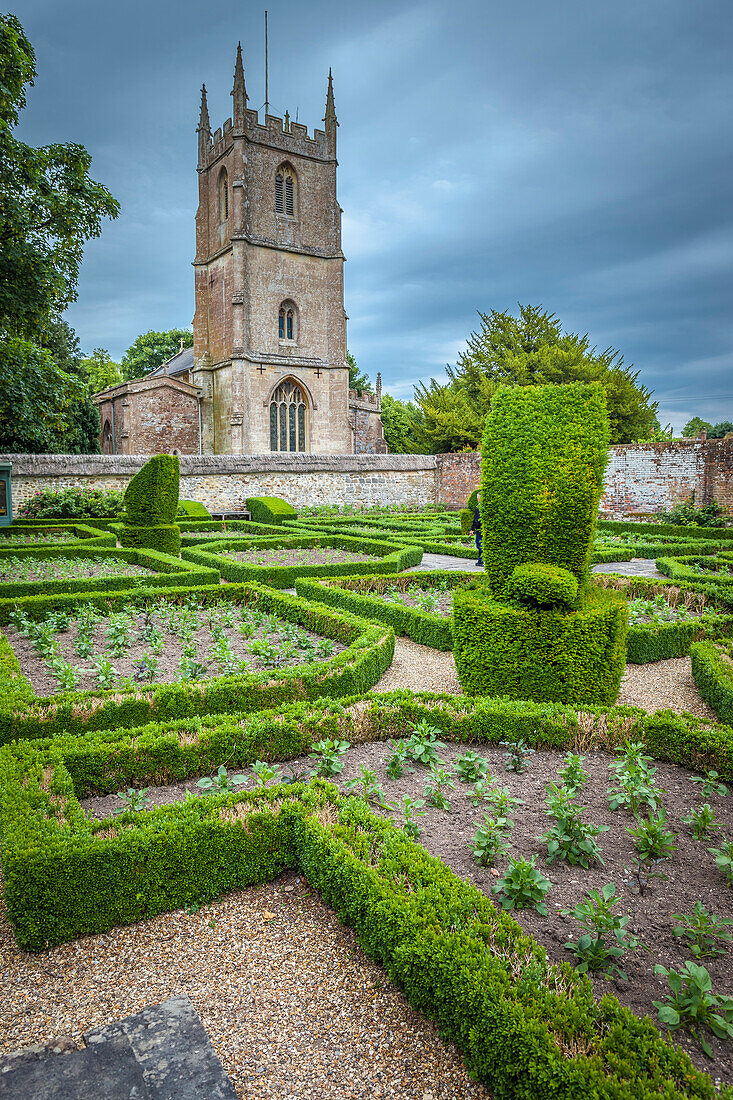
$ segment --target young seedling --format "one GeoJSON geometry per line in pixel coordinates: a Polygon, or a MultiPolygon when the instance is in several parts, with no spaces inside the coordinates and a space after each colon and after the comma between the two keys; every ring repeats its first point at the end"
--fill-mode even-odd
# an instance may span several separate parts
{"type": "Polygon", "coordinates": [[[728,944],[733,938],[728,929],[733,926],[733,920],[718,917],[708,912],[699,900],[694,904],[692,915],[672,914],[673,935],[678,939],[687,941],[686,945],[696,958],[727,954],[727,948],[718,946],[718,941],[728,944]]]}
{"type": "Polygon", "coordinates": [[[426,812],[422,809],[425,804],[423,799],[413,799],[404,795],[401,805],[404,818],[402,828],[405,833],[414,839],[419,839],[420,831],[418,823],[415,819],[420,816],[424,816],[426,812]]]}
{"type": "Polygon", "coordinates": [[[508,751],[502,754],[506,762],[506,770],[521,773],[525,771],[529,758],[535,751],[528,746],[523,739],[518,739],[514,741],[504,741],[499,743],[501,747],[506,747],[508,751]]]}
{"type": "Polygon", "coordinates": [[[329,638],[322,638],[319,642],[316,648],[316,653],[318,657],[324,659],[332,656],[335,650],[334,642],[329,638]]]}
{"type": "Polygon", "coordinates": [[[500,857],[506,854],[509,849],[507,831],[513,827],[513,823],[502,817],[493,817],[484,813],[484,824],[477,828],[473,841],[468,842],[473,857],[481,866],[490,866],[500,857]]]}
{"type": "Polygon", "coordinates": [[[637,938],[626,931],[629,916],[620,917],[614,910],[621,898],[617,895],[613,884],[607,884],[600,890],[592,890],[585,895],[584,900],[573,909],[560,910],[564,916],[572,915],[588,932],[580,936],[578,940],[566,943],[565,948],[572,951],[579,961],[576,966],[578,973],[600,972],[610,976],[616,974],[626,982],[628,976],[617,963],[627,950],[636,950],[640,944],[637,938]]]}
{"type": "Polygon", "coordinates": [[[690,825],[690,830],[694,839],[703,839],[707,834],[710,829],[722,827],[722,823],[716,819],[714,812],[709,803],[704,803],[698,807],[691,810],[689,814],[680,820],[684,823],[690,825]]]}
{"type": "Polygon", "coordinates": [[[118,674],[117,670],[107,658],[103,656],[99,656],[94,663],[94,670],[98,686],[104,690],[113,687],[117,679],[118,674]]]}
{"type": "Polygon", "coordinates": [[[201,679],[207,672],[207,666],[193,658],[186,655],[184,650],[184,655],[179,663],[178,676],[181,681],[189,681],[201,679]]]}
{"type": "Polygon", "coordinates": [[[702,966],[688,959],[679,971],[668,969],[658,963],[654,968],[654,973],[663,975],[667,978],[671,992],[664,1001],[652,1001],[658,1012],[658,1019],[672,1031],[686,1026],[707,1056],[712,1058],[712,1048],[699,1032],[700,1027],[708,1027],[717,1038],[724,1040],[733,1037],[733,997],[713,994],[709,972],[702,966]]]}
{"type": "Polygon", "coordinates": [[[53,669],[56,678],[62,690],[67,691],[71,691],[75,689],[80,682],[82,670],[69,664],[60,661],[53,669]]]}
{"type": "Polygon", "coordinates": [[[646,819],[637,817],[637,829],[627,828],[627,833],[635,838],[635,847],[641,859],[662,858],[669,858],[678,846],[674,843],[676,835],[667,828],[666,811],[662,809],[656,813],[650,813],[646,819]]]}
{"type": "Polygon", "coordinates": [[[472,783],[476,783],[480,780],[487,778],[489,765],[487,760],[470,750],[458,756],[455,765],[456,773],[461,782],[472,783]]]}
{"type": "Polygon", "coordinates": [[[349,742],[336,739],[323,739],[313,746],[313,751],[307,755],[316,760],[315,775],[325,777],[332,777],[340,774],[344,766],[344,761],[340,759],[350,747],[349,742]]]}
{"type": "Polygon", "coordinates": [[[720,848],[708,848],[709,853],[714,854],[716,865],[727,880],[728,885],[733,886],[733,841],[726,840],[721,844],[720,848]]]}
{"type": "Polygon", "coordinates": [[[83,659],[87,658],[92,654],[94,647],[91,637],[86,633],[79,632],[73,644],[74,651],[77,656],[83,659]]]}
{"type": "Polygon", "coordinates": [[[508,869],[492,888],[492,893],[503,895],[501,899],[502,909],[514,909],[534,907],[540,915],[548,916],[544,898],[552,885],[535,866],[536,856],[533,855],[529,860],[515,860],[510,856],[508,869]]]}
{"type": "Polygon", "coordinates": [[[439,729],[428,725],[424,720],[420,724],[412,726],[412,734],[407,743],[410,759],[419,765],[430,768],[437,764],[445,763],[439,756],[440,751],[447,748],[447,745],[438,739],[439,729]]]}
{"type": "Polygon", "coordinates": [[[376,773],[362,764],[359,776],[349,781],[345,784],[347,790],[357,793],[367,802],[374,800],[381,805],[385,805],[385,797],[383,792],[376,782],[376,773]]]}
{"type": "Polygon", "coordinates": [[[447,772],[445,768],[432,765],[424,789],[424,795],[429,804],[438,809],[448,810],[450,806],[449,797],[445,794],[445,790],[455,789],[455,784],[451,779],[451,773],[447,772]]]}
{"type": "Polygon", "coordinates": [[[157,675],[159,663],[158,659],[153,653],[145,653],[140,661],[135,663],[134,670],[134,677],[137,682],[150,682],[154,681],[157,675]]]}
{"type": "Polygon", "coordinates": [[[728,788],[720,779],[719,773],[714,770],[708,770],[704,776],[692,776],[690,781],[700,785],[700,793],[702,801],[706,802],[715,795],[726,796],[728,792],[728,788]]]}
{"type": "Polygon", "coordinates": [[[239,774],[229,777],[226,768],[221,764],[215,776],[202,778],[197,781],[197,786],[203,790],[210,791],[217,793],[234,791],[243,784],[247,783],[247,776],[239,774]]]}
{"type": "Polygon", "coordinates": [[[508,787],[496,788],[489,780],[479,780],[475,785],[474,789],[468,796],[476,807],[480,803],[485,802],[489,804],[494,816],[508,818],[515,808],[524,804],[523,800],[512,796],[508,787]]]}
{"type": "Polygon", "coordinates": [[[566,789],[573,794],[583,788],[589,779],[588,774],[583,770],[582,766],[584,758],[576,754],[568,753],[565,758],[564,767],[559,770],[559,775],[566,789]]]}
{"type": "Polygon", "coordinates": [[[272,781],[280,782],[280,769],[276,764],[275,766],[259,760],[254,762],[251,766],[256,778],[257,785],[264,787],[272,781]]]}
{"type": "Polygon", "coordinates": [[[654,778],[657,768],[650,766],[651,758],[643,753],[643,742],[630,742],[616,751],[623,754],[622,759],[615,761],[610,767],[616,775],[617,785],[608,788],[609,805],[611,810],[628,809],[636,816],[644,805],[654,812],[659,808],[660,797],[664,792],[655,785],[654,778]]]}
{"type": "Polygon", "coordinates": [[[600,832],[607,831],[608,826],[592,826],[581,819],[582,807],[573,801],[572,793],[565,788],[549,784],[546,789],[550,792],[546,802],[549,808],[544,812],[556,822],[547,832],[540,837],[547,845],[547,862],[551,863],[557,858],[563,859],[572,865],[580,865],[587,868],[591,862],[604,863],[595,838],[600,832]]]}
{"type": "Polygon", "coordinates": [[[406,771],[412,772],[415,770],[406,763],[410,756],[409,744],[402,740],[388,742],[392,751],[386,761],[386,771],[388,778],[395,779],[401,778],[406,771]]]}
{"type": "Polygon", "coordinates": [[[113,811],[115,815],[131,812],[138,812],[144,810],[151,801],[146,795],[150,788],[143,788],[139,789],[129,788],[125,791],[117,792],[117,796],[124,804],[113,811]]]}
{"type": "Polygon", "coordinates": [[[629,876],[626,883],[631,893],[644,896],[657,880],[667,881],[670,877],[665,873],[655,868],[662,861],[658,858],[650,863],[645,862],[639,857],[634,866],[630,868],[624,866],[624,870],[629,876]]]}

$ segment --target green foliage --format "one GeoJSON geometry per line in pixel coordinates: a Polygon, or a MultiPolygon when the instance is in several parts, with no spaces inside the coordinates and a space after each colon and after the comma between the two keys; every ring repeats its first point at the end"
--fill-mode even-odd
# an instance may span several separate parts
{"type": "Polygon", "coordinates": [[[533,755],[535,750],[530,748],[521,738],[515,741],[503,741],[499,743],[508,750],[502,754],[506,762],[506,770],[518,773],[525,771],[529,758],[533,755]]]}
{"type": "Polygon", "coordinates": [[[636,815],[643,806],[647,806],[650,810],[656,811],[659,806],[660,797],[664,792],[657,787],[654,779],[657,769],[651,765],[651,757],[644,753],[644,743],[629,741],[616,751],[622,757],[610,765],[611,770],[615,773],[616,785],[608,788],[609,808],[614,811],[622,808],[627,809],[636,815]]]}
{"type": "Polygon", "coordinates": [[[705,803],[693,808],[685,817],[681,818],[682,822],[689,825],[692,836],[696,839],[703,839],[712,828],[718,828],[722,826],[722,823],[716,819],[712,808],[709,803],[705,803]]]}
{"type": "Polygon", "coordinates": [[[381,398],[381,418],[384,434],[384,438],[392,454],[412,454],[421,453],[421,446],[416,435],[416,423],[418,414],[412,402],[405,403],[385,393],[381,398]]]}
{"type": "Polygon", "coordinates": [[[424,767],[431,768],[435,765],[445,763],[440,757],[440,751],[446,749],[447,745],[437,738],[440,731],[439,727],[431,726],[425,719],[421,722],[411,724],[412,735],[407,742],[407,748],[410,760],[424,767]]]}
{"type": "Polygon", "coordinates": [[[211,521],[211,514],[202,503],[190,500],[178,500],[177,516],[185,518],[202,519],[207,521],[211,521]]]}
{"type": "Polygon", "coordinates": [[[474,516],[474,512],[467,508],[465,509],[460,509],[459,514],[461,526],[461,532],[464,537],[470,534],[474,516]]]}
{"type": "Polygon", "coordinates": [[[161,553],[176,557],[180,555],[181,545],[181,530],[176,524],[145,525],[137,526],[126,523],[118,525],[113,525],[113,529],[118,531],[120,544],[125,547],[131,547],[143,549],[151,549],[161,553]]]}
{"type": "Polygon", "coordinates": [[[49,351],[26,339],[8,334],[0,329],[0,450],[5,453],[41,453],[57,451],[59,439],[72,429],[76,407],[86,396],[83,384],[76,378],[58,367],[49,351]]]}
{"type": "Polygon", "coordinates": [[[89,394],[95,394],[112,387],[123,381],[123,374],[121,365],[112,361],[109,352],[103,348],[95,348],[89,357],[81,358],[80,369],[86,379],[89,394]]]}
{"type": "Polygon", "coordinates": [[[406,763],[410,757],[410,748],[409,743],[401,739],[396,741],[390,741],[389,745],[392,750],[385,763],[386,773],[390,779],[397,779],[402,777],[406,770],[410,772],[415,771],[406,763]]]}
{"type": "Polygon", "coordinates": [[[159,367],[180,351],[181,345],[185,348],[193,346],[193,335],[189,329],[173,329],[159,332],[149,331],[138,336],[124,354],[121,365],[123,380],[127,381],[141,378],[159,367]]]}
{"type": "Polygon", "coordinates": [[[234,791],[240,786],[247,783],[247,776],[240,774],[229,776],[225,765],[220,765],[215,775],[211,777],[204,777],[198,780],[196,785],[203,790],[215,793],[228,792],[234,791]]]}
{"type": "Polygon", "coordinates": [[[675,843],[675,835],[667,826],[666,811],[662,809],[655,813],[650,813],[645,820],[637,816],[637,829],[627,828],[627,832],[635,839],[635,847],[641,860],[669,858],[678,847],[675,843]]]}
{"type": "Polygon", "coordinates": [[[728,793],[728,787],[720,781],[721,777],[715,769],[706,771],[705,776],[692,776],[690,781],[700,786],[700,794],[703,801],[707,801],[716,795],[725,797],[728,793]]]}
{"type": "Polygon", "coordinates": [[[593,862],[603,863],[599,848],[594,838],[602,832],[608,830],[608,826],[593,826],[582,820],[582,807],[574,801],[571,791],[550,784],[547,788],[549,794],[546,800],[548,808],[545,812],[554,820],[554,824],[540,838],[547,846],[547,862],[551,863],[559,857],[572,865],[579,865],[587,868],[593,862]]]}
{"type": "Polygon", "coordinates": [[[507,833],[513,826],[512,822],[503,817],[493,817],[484,813],[484,824],[477,828],[473,841],[469,841],[472,857],[482,866],[492,866],[497,859],[507,854],[509,849],[507,833]]]}
{"type": "Polygon", "coordinates": [[[40,519],[109,518],[122,514],[123,504],[122,493],[115,490],[105,490],[90,488],[69,488],[61,490],[44,489],[36,491],[32,497],[20,505],[17,511],[18,517],[40,519]]]}
{"type": "Polygon", "coordinates": [[[715,858],[715,862],[717,867],[726,878],[728,885],[733,886],[733,841],[725,840],[719,848],[709,848],[708,850],[715,858]]]}
{"type": "Polygon", "coordinates": [[[709,422],[705,421],[698,416],[695,416],[686,423],[682,430],[683,437],[690,438],[697,437],[703,429],[708,435],[712,430],[712,426],[709,422]]]}
{"type": "Polygon", "coordinates": [[[455,765],[455,770],[458,777],[462,782],[475,783],[487,777],[489,765],[487,760],[476,753],[472,750],[468,750],[458,756],[455,765]]]}
{"type": "Polygon", "coordinates": [[[609,976],[616,975],[625,981],[628,980],[626,973],[618,964],[618,960],[628,951],[638,949],[638,939],[625,930],[630,916],[621,917],[614,910],[621,900],[613,884],[607,884],[600,890],[593,890],[585,894],[584,900],[574,908],[560,911],[565,915],[572,915],[588,932],[579,937],[577,942],[571,941],[565,944],[566,948],[572,951],[579,961],[575,969],[580,973],[599,972],[609,976]]]}
{"type": "Polygon", "coordinates": [[[675,526],[686,526],[695,525],[705,527],[721,528],[725,526],[725,521],[723,509],[715,500],[698,509],[694,505],[694,497],[685,502],[674,505],[670,511],[660,510],[656,513],[665,523],[675,526]]]}
{"type": "Polygon", "coordinates": [[[566,789],[572,794],[574,794],[585,786],[588,780],[588,774],[584,771],[582,766],[584,758],[574,753],[568,753],[565,758],[564,767],[558,771],[566,789]]]}
{"type": "Polygon", "coordinates": [[[700,1027],[708,1027],[718,1039],[727,1039],[733,1037],[733,997],[715,995],[712,991],[712,983],[708,971],[702,966],[688,960],[679,971],[656,964],[653,973],[665,975],[671,990],[665,1001],[653,1001],[654,1006],[658,1009],[658,1020],[674,1032],[681,1027],[688,1028],[707,1056],[712,1058],[712,1051],[709,1044],[699,1032],[700,1027]]]}
{"type": "Polygon", "coordinates": [[[146,809],[146,808],[152,801],[146,796],[150,788],[146,787],[141,789],[129,788],[125,791],[118,791],[117,796],[124,804],[113,811],[114,815],[120,815],[126,813],[136,813],[146,809]]]}
{"type": "Polygon", "coordinates": [[[271,525],[280,525],[287,518],[295,518],[297,514],[296,510],[286,501],[276,497],[251,497],[246,499],[246,507],[254,522],[271,525]]]}
{"type": "Polygon", "coordinates": [[[376,781],[376,772],[362,765],[358,776],[348,781],[345,786],[348,791],[357,794],[367,803],[372,801],[381,806],[386,806],[384,793],[376,781]]]}
{"type": "Polygon", "coordinates": [[[718,917],[708,912],[701,902],[697,901],[694,905],[692,915],[672,914],[674,938],[686,941],[685,945],[696,958],[727,954],[728,948],[719,944],[729,944],[733,939],[728,929],[733,927],[733,920],[718,917]]]}
{"type": "Polygon", "coordinates": [[[401,805],[403,816],[402,830],[410,837],[414,839],[418,838],[420,833],[419,824],[415,818],[425,816],[426,811],[423,808],[425,804],[424,799],[413,799],[408,796],[404,796],[401,805]]]}
{"type": "Polygon", "coordinates": [[[708,434],[709,438],[716,439],[724,438],[729,433],[733,433],[733,422],[729,421],[724,421],[715,423],[708,434]]]}
{"type": "Polygon", "coordinates": [[[179,495],[180,464],[177,456],[165,454],[153,456],[130,481],[124,494],[125,514],[125,523],[133,527],[153,527],[175,524],[179,495]]]}
{"type": "Polygon", "coordinates": [[[730,657],[733,652],[733,644],[728,640],[720,643],[712,641],[701,641],[693,643],[690,647],[690,653],[693,679],[702,698],[713,710],[721,722],[733,725],[733,664],[730,657]]]}
{"type": "Polygon", "coordinates": [[[424,793],[426,801],[435,808],[445,810],[449,809],[450,801],[445,791],[456,788],[451,778],[452,773],[447,772],[444,767],[438,767],[435,762],[431,767],[424,788],[424,793]]]}
{"type": "Polygon", "coordinates": [[[308,755],[316,761],[314,774],[325,777],[332,777],[342,773],[345,764],[341,758],[348,750],[350,746],[348,742],[340,739],[324,739],[313,746],[313,751],[308,755]]]}
{"type": "Polygon", "coordinates": [[[507,580],[505,588],[507,596],[537,607],[569,607],[575,604],[578,596],[578,582],[575,576],[567,570],[559,567],[540,563],[529,563],[524,565],[516,566],[507,580]]]}
{"type": "Polygon", "coordinates": [[[356,360],[352,353],[347,351],[347,361],[349,372],[349,388],[360,394],[373,392],[371,383],[369,377],[360,371],[357,365],[356,360]]]}
{"type": "Polygon", "coordinates": [[[529,860],[516,860],[510,857],[507,869],[492,888],[492,893],[501,894],[501,909],[509,909],[534,907],[540,915],[547,916],[547,909],[544,899],[552,885],[535,866],[536,856],[532,856],[529,860]]]}

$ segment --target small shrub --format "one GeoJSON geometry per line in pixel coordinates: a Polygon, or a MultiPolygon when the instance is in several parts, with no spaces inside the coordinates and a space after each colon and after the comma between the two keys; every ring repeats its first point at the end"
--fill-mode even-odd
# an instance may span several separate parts
{"type": "Polygon", "coordinates": [[[484,813],[484,824],[477,828],[473,841],[468,841],[473,858],[482,866],[490,866],[501,856],[506,855],[509,849],[507,831],[513,827],[513,823],[502,817],[493,817],[484,813]]]}
{"type": "Polygon", "coordinates": [[[276,765],[274,766],[261,760],[257,760],[250,766],[255,776],[257,785],[264,787],[269,783],[273,781],[280,782],[280,768],[276,765]]]}
{"type": "Polygon", "coordinates": [[[117,797],[122,800],[123,804],[112,812],[117,815],[129,812],[138,812],[143,810],[151,803],[151,799],[146,797],[150,787],[137,789],[131,788],[117,793],[117,797]]]}
{"type": "Polygon", "coordinates": [[[420,831],[418,823],[415,819],[420,816],[424,816],[426,812],[423,808],[425,804],[423,799],[413,799],[408,796],[404,796],[401,805],[404,818],[402,826],[403,831],[414,839],[419,837],[420,831]]]}
{"type": "Polygon", "coordinates": [[[654,973],[663,975],[667,978],[671,992],[664,1001],[652,1001],[658,1011],[658,1020],[673,1031],[685,1026],[697,1041],[706,1055],[712,1059],[712,1051],[708,1043],[699,1032],[700,1027],[708,1027],[718,1039],[733,1038],[733,997],[713,995],[710,976],[706,968],[688,959],[679,971],[668,969],[658,963],[654,968],[654,973]]]}
{"type": "Polygon", "coordinates": [[[708,851],[715,856],[716,865],[726,878],[728,885],[733,886],[733,841],[726,840],[721,844],[720,848],[709,848],[708,851]]]}
{"type": "Polygon", "coordinates": [[[450,803],[449,798],[445,793],[445,789],[455,789],[455,784],[451,779],[451,773],[446,772],[445,768],[432,765],[423,793],[427,801],[430,805],[438,809],[448,810],[450,803]]]}
{"type": "Polygon", "coordinates": [[[313,746],[313,750],[307,755],[316,760],[315,775],[323,777],[332,777],[342,773],[345,764],[341,758],[350,748],[350,743],[343,740],[333,739],[323,739],[313,746]]]}
{"type": "Polygon", "coordinates": [[[474,752],[470,750],[458,756],[455,765],[456,774],[462,782],[475,783],[482,779],[486,778],[488,774],[488,761],[474,752]]]}
{"type": "Polygon", "coordinates": [[[501,894],[501,903],[502,909],[528,908],[533,907],[543,916],[547,916],[547,908],[543,900],[552,885],[535,866],[536,856],[532,856],[529,860],[515,860],[510,857],[509,865],[505,873],[492,888],[492,893],[501,894]]]}
{"type": "Polygon", "coordinates": [[[501,747],[506,747],[508,751],[502,754],[506,762],[506,770],[520,773],[525,770],[530,756],[534,754],[535,750],[531,749],[521,738],[514,741],[503,741],[499,743],[501,747]]]}
{"type": "Polygon", "coordinates": [[[727,954],[727,947],[719,947],[719,941],[725,944],[730,943],[733,937],[727,929],[733,926],[733,920],[718,917],[708,912],[700,901],[696,901],[691,915],[672,914],[673,934],[677,939],[685,940],[688,948],[696,958],[727,954]]]}
{"type": "Polygon", "coordinates": [[[722,827],[722,823],[716,819],[714,812],[709,803],[704,803],[698,807],[691,810],[687,816],[680,818],[682,822],[689,825],[692,836],[696,839],[701,839],[705,837],[710,829],[722,827]]]}
{"type": "Polygon", "coordinates": [[[402,777],[406,770],[411,772],[415,770],[407,765],[407,761],[410,757],[410,752],[409,743],[402,740],[388,742],[392,750],[386,761],[386,772],[389,778],[396,779],[402,777]]]}
{"type": "Polygon", "coordinates": [[[348,781],[345,785],[347,790],[353,793],[356,793],[367,802],[374,801],[381,805],[386,805],[384,793],[377,784],[375,772],[362,765],[359,776],[348,781]]]}
{"type": "Polygon", "coordinates": [[[557,858],[563,859],[572,865],[580,865],[587,868],[591,862],[603,862],[595,837],[600,833],[607,830],[609,826],[594,826],[581,820],[582,807],[573,801],[571,792],[564,788],[548,785],[550,794],[546,801],[549,807],[545,812],[556,822],[541,838],[547,845],[547,862],[551,863],[557,858]]]}
{"type": "Polygon", "coordinates": [[[662,858],[668,858],[678,848],[674,841],[676,836],[667,827],[667,819],[665,810],[660,810],[655,814],[651,814],[645,819],[637,818],[637,829],[627,828],[627,832],[635,839],[635,847],[639,854],[641,859],[662,858]]]}
{"type": "Polygon", "coordinates": [[[623,754],[623,758],[611,764],[611,769],[616,775],[617,785],[608,788],[609,805],[611,810],[628,809],[636,815],[643,806],[647,806],[650,810],[655,811],[659,808],[660,797],[664,792],[656,786],[654,779],[657,769],[651,765],[652,758],[645,754],[643,742],[631,742],[616,751],[623,754]]]}
{"type": "Polygon", "coordinates": [[[563,915],[572,915],[588,932],[579,937],[578,942],[570,941],[565,944],[566,949],[571,950],[579,961],[576,966],[578,973],[600,972],[610,976],[616,974],[626,982],[627,976],[618,964],[618,960],[629,950],[636,950],[639,944],[637,938],[626,931],[629,915],[622,917],[613,911],[621,899],[617,894],[613,884],[607,884],[600,890],[593,890],[587,893],[582,901],[573,909],[562,910],[563,915]]]}
{"type": "Polygon", "coordinates": [[[564,767],[559,770],[559,775],[562,780],[564,785],[569,792],[574,793],[582,789],[588,781],[588,774],[584,771],[582,766],[584,758],[576,754],[571,753],[567,753],[564,762],[564,767]]]}

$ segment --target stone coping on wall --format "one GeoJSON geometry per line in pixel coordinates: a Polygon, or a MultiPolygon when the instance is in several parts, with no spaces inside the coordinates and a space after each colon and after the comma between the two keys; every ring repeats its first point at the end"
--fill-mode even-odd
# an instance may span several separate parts
{"type": "MultiPolygon", "coordinates": [[[[268,452],[254,455],[180,455],[181,476],[204,476],[238,474],[252,474],[261,472],[294,473],[313,473],[326,472],[367,474],[394,471],[431,471],[436,469],[436,456],[391,454],[383,455],[350,455],[278,454],[268,452]]],[[[18,454],[4,456],[0,454],[0,462],[12,462],[12,477],[107,476],[132,477],[149,459],[150,455],[37,455],[18,454]]]]}

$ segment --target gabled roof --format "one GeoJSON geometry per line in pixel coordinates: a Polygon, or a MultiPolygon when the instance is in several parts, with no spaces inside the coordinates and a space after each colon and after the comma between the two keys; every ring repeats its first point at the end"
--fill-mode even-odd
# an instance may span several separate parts
{"type": "Polygon", "coordinates": [[[148,374],[146,377],[151,378],[162,375],[174,376],[193,369],[194,358],[193,347],[188,347],[177,353],[166,362],[148,374]]]}

